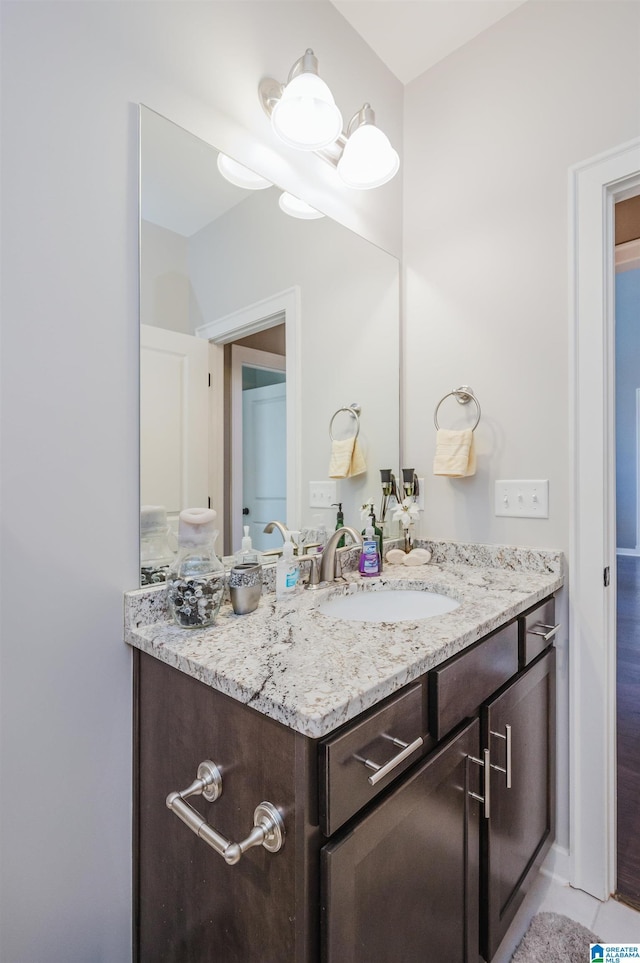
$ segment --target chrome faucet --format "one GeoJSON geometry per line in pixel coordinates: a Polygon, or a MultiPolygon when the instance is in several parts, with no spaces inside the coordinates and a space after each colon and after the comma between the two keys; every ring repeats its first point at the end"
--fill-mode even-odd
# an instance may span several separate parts
{"type": "Polygon", "coordinates": [[[279,521],[274,520],[268,523],[263,530],[264,533],[271,534],[276,528],[281,534],[284,542],[286,541],[289,535],[288,529],[284,524],[279,521]]]}
{"type": "Polygon", "coordinates": [[[352,548],[356,545],[361,545],[363,541],[362,536],[357,531],[350,527],[344,526],[334,531],[328,540],[327,544],[322,553],[322,558],[320,572],[320,582],[331,582],[338,578],[342,578],[342,574],[340,562],[340,554],[352,548]],[[348,534],[351,538],[354,545],[345,546],[341,548],[337,548],[338,543],[344,534],[348,534]]]}
{"type": "MultiPolygon", "coordinates": [[[[283,539],[283,544],[290,537],[290,533],[287,528],[286,525],[279,521],[274,520],[267,523],[263,530],[264,533],[271,534],[276,529],[279,531],[283,539]]],[[[262,550],[261,554],[264,556],[280,556],[282,553],[282,548],[280,547],[273,548],[262,550]]]]}

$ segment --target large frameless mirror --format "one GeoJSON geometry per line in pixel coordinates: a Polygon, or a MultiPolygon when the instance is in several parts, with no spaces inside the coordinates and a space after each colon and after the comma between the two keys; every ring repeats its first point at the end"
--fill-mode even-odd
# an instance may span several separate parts
{"type": "MultiPolygon", "coordinates": [[[[380,495],[380,470],[399,464],[399,265],[397,259],[329,218],[302,219],[290,216],[280,207],[281,190],[275,186],[253,191],[228,182],[218,171],[219,150],[143,105],[140,110],[141,139],[140,266],[141,378],[141,504],[166,512],[170,546],[181,509],[209,505],[218,512],[218,554],[230,555],[239,548],[246,525],[256,548],[265,551],[282,545],[281,532],[264,533],[265,524],[275,519],[295,530],[317,526],[335,527],[336,509],[326,502],[330,488],[314,485],[328,481],[332,444],[329,427],[338,442],[353,433],[355,420],[348,408],[359,406],[358,445],[367,470],[335,481],[335,500],[341,503],[346,523],[359,527],[361,504],[380,495]]],[[[143,525],[157,525],[158,517],[151,511],[143,525]]]]}

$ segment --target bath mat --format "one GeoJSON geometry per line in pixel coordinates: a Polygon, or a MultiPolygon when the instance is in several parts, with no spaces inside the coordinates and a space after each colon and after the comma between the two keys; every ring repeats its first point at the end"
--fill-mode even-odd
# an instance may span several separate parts
{"type": "Polygon", "coordinates": [[[589,944],[600,941],[595,935],[582,925],[562,915],[546,912],[534,916],[510,963],[589,963],[589,944]]]}

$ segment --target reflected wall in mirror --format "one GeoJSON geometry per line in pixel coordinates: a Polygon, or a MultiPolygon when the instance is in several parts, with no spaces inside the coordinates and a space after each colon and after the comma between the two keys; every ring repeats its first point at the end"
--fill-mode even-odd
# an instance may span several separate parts
{"type": "MultiPolygon", "coordinates": [[[[336,479],[336,500],[342,503],[346,523],[361,529],[360,507],[370,497],[380,504],[380,469],[399,465],[399,267],[397,259],[327,217],[313,220],[296,219],[280,210],[278,187],[250,191],[228,183],[217,170],[218,150],[143,105],[140,110],[141,143],[140,306],[141,336],[141,505],[164,505],[172,528],[181,509],[211,504],[219,516],[218,552],[229,555],[238,550],[244,525],[249,525],[255,546],[265,550],[282,544],[279,531],[264,537],[263,526],[275,517],[292,529],[336,526],[336,508],[310,505],[311,482],[328,481],[332,444],[328,429],[335,411],[355,403],[361,407],[358,443],[367,469],[359,475],[336,479]]],[[[339,441],[353,432],[353,419],[343,413],[334,422],[333,436],[339,441]]]]}

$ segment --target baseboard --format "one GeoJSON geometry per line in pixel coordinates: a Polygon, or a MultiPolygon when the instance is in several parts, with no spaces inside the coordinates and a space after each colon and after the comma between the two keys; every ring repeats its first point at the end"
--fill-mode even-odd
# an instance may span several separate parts
{"type": "Polygon", "coordinates": [[[545,860],[540,869],[541,874],[553,880],[560,885],[570,886],[571,864],[570,853],[568,849],[556,843],[551,848],[545,860]]]}

